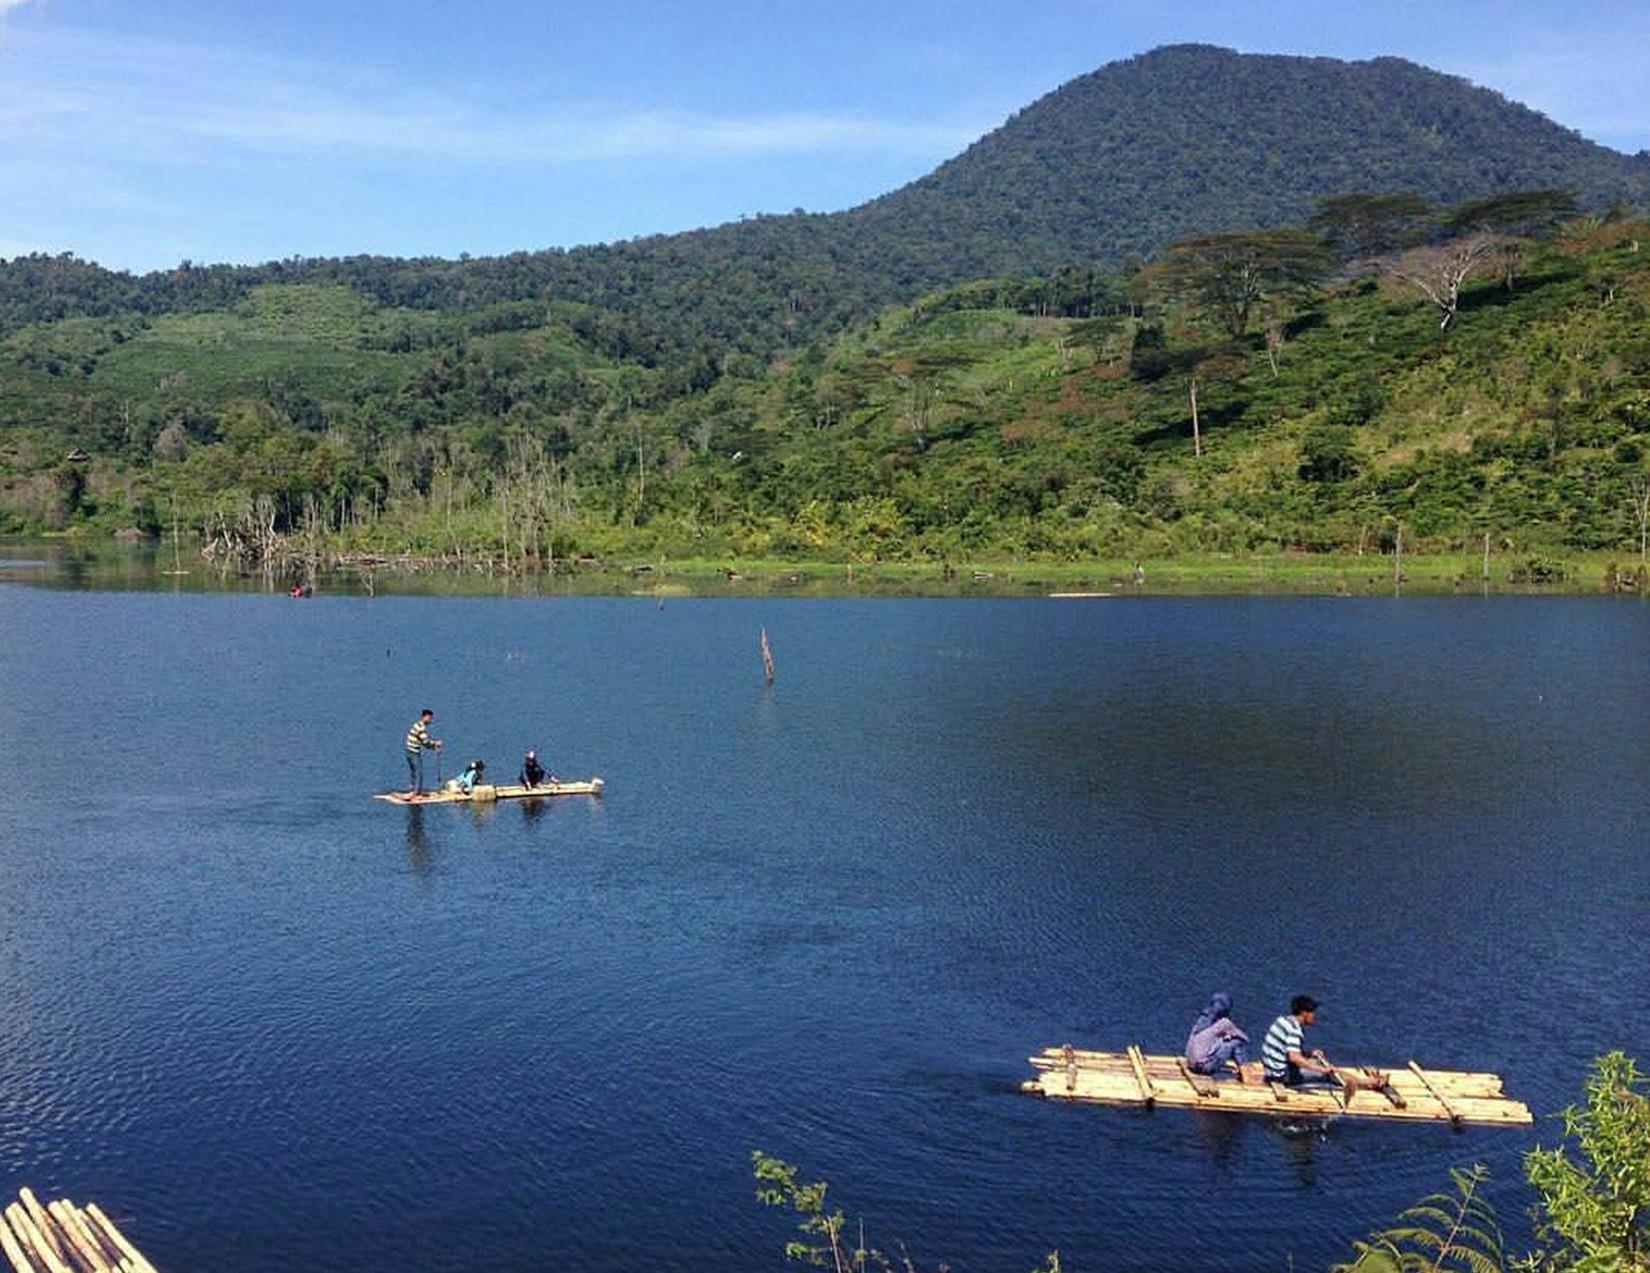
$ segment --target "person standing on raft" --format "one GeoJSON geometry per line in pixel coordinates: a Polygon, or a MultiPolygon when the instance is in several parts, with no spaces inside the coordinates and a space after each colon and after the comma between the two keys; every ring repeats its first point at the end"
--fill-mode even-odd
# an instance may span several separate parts
{"type": "Polygon", "coordinates": [[[1249,1037],[1231,1018],[1232,997],[1224,991],[1213,994],[1210,1002],[1193,1024],[1186,1044],[1185,1057],[1187,1068],[1195,1073],[1211,1076],[1222,1075],[1229,1065],[1240,1082],[1248,1081],[1243,1068],[1248,1058],[1249,1037]]]}
{"type": "Polygon", "coordinates": [[[406,732],[404,743],[404,751],[409,769],[410,783],[408,794],[415,796],[422,794],[422,755],[425,750],[439,750],[443,745],[440,739],[431,739],[428,731],[429,725],[434,716],[433,710],[426,707],[421,712],[419,717],[406,732]]]}

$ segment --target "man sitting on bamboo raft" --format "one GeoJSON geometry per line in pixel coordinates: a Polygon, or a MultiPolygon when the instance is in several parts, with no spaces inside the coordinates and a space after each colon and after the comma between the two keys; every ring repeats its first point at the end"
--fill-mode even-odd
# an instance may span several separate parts
{"type": "Polygon", "coordinates": [[[1185,1049],[1186,1067],[1194,1073],[1216,1077],[1232,1074],[1241,1082],[1257,1080],[1258,1076],[1244,1071],[1248,1056],[1249,1037],[1231,1018],[1232,996],[1223,991],[1213,993],[1209,1004],[1193,1023],[1185,1049]]]}
{"type": "Polygon", "coordinates": [[[1310,995],[1297,995],[1291,1001],[1289,1013],[1276,1018],[1267,1032],[1262,1047],[1263,1071],[1267,1081],[1298,1087],[1320,1087],[1339,1086],[1350,1092],[1360,1089],[1382,1090],[1387,1086],[1388,1075],[1378,1070],[1355,1071],[1332,1064],[1320,1049],[1308,1053],[1302,1050],[1303,1028],[1314,1023],[1318,1004],[1310,995]]]}

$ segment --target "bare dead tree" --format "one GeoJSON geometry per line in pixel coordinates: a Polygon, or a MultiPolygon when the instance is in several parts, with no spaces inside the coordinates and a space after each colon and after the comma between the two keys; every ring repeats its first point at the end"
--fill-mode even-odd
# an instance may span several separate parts
{"type": "Polygon", "coordinates": [[[1285,326],[1282,320],[1274,316],[1268,320],[1265,331],[1265,348],[1272,375],[1275,379],[1279,373],[1277,358],[1285,342],[1285,326]]]}
{"type": "Polygon", "coordinates": [[[1447,329],[1456,316],[1463,286],[1474,275],[1483,271],[1501,248],[1503,236],[1485,233],[1476,233],[1439,244],[1416,248],[1405,253],[1388,267],[1388,273],[1416,289],[1441,312],[1440,330],[1447,329]]]}
{"type": "Polygon", "coordinates": [[[1630,488],[1632,504],[1639,528],[1640,536],[1640,551],[1641,571],[1647,562],[1647,547],[1650,547],[1650,477],[1640,475],[1633,478],[1630,488]]]}

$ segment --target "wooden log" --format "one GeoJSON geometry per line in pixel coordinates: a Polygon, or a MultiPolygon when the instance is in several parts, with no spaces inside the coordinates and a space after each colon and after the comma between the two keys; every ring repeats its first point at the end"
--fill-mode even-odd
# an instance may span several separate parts
{"type": "Polygon", "coordinates": [[[73,1206],[65,1200],[59,1199],[49,1204],[49,1209],[58,1222],[59,1231],[82,1263],[93,1273],[116,1273],[97,1242],[90,1234],[81,1230],[73,1206]]]}
{"type": "Polygon", "coordinates": [[[157,1273],[154,1267],[127,1239],[96,1203],[88,1203],[86,1209],[88,1215],[101,1229],[104,1234],[124,1256],[126,1261],[132,1265],[136,1273],[157,1273]]]}
{"type": "Polygon", "coordinates": [[[24,1252],[4,1215],[0,1213],[0,1247],[15,1273],[35,1273],[35,1266],[24,1252]]]}
{"type": "Polygon", "coordinates": [[[1212,1099],[1218,1099],[1220,1095],[1219,1085],[1205,1078],[1194,1074],[1183,1058],[1177,1058],[1178,1069],[1187,1082],[1199,1096],[1212,1099]]]}
{"type": "Polygon", "coordinates": [[[1425,1077],[1449,1105],[1448,1113],[1413,1072],[1401,1069],[1388,1076],[1388,1087],[1350,1092],[1325,1087],[1288,1089],[1264,1083],[1220,1084],[1212,1094],[1187,1079],[1178,1056],[1145,1054],[1137,1045],[1121,1052],[1098,1052],[1055,1046],[1029,1058],[1035,1076],[1022,1089],[1046,1097],[1117,1106],[1151,1104],[1155,1107],[1205,1108],[1279,1117],[1310,1115],[1363,1117],[1416,1122],[1443,1122],[1458,1114],[1464,1123],[1526,1127],[1532,1120],[1527,1107],[1502,1093],[1499,1080],[1493,1075],[1428,1072],[1425,1077]]]}
{"type": "Polygon", "coordinates": [[[1430,1078],[1414,1060],[1409,1059],[1408,1068],[1449,1116],[1452,1125],[1459,1126],[1462,1120],[1461,1116],[1433,1083],[1430,1078]]]}
{"type": "Polygon", "coordinates": [[[29,1252],[38,1267],[49,1273],[76,1273],[58,1258],[52,1246],[20,1203],[12,1202],[6,1209],[5,1213],[25,1249],[29,1252]]]}
{"type": "Polygon", "coordinates": [[[772,685],[775,678],[775,667],[765,627],[761,627],[759,631],[759,642],[766,683],[772,685]]]}
{"type": "Polygon", "coordinates": [[[1138,1046],[1131,1043],[1128,1047],[1128,1057],[1140,1090],[1142,1099],[1148,1108],[1154,1107],[1156,1099],[1156,1091],[1146,1072],[1143,1056],[1138,1046]]]}
{"type": "Polygon", "coordinates": [[[53,1253],[58,1259],[66,1261],[69,1257],[64,1241],[59,1235],[51,1218],[32,1190],[25,1186],[19,1190],[19,1198],[43,1238],[51,1245],[53,1253]]]}

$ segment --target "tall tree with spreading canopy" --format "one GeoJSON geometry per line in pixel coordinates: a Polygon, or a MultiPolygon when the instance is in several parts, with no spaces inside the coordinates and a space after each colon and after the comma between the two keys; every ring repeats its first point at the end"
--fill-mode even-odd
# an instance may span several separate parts
{"type": "Polygon", "coordinates": [[[1188,305],[1235,339],[1248,330],[1250,318],[1259,303],[1270,297],[1299,295],[1310,291],[1332,273],[1335,263],[1321,238],[1309,231],[1293,228],[1223,232],[1193,236],[1173,242],[1147,272],[1157,292],[1188,305]]]}
{"type": "Polygon", "coordinates": [[[1308,223],[1346,260],[1364,260],[1415,245],[1426,235],[1434,210],[1432,203],[1418,194],[1351,192],[1320,199],[1308,223]]]}

